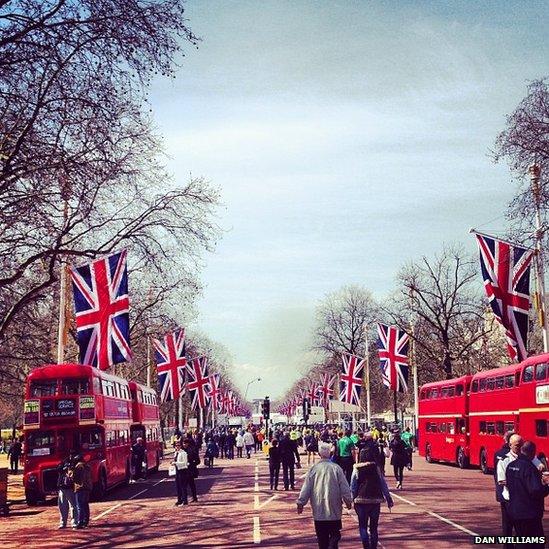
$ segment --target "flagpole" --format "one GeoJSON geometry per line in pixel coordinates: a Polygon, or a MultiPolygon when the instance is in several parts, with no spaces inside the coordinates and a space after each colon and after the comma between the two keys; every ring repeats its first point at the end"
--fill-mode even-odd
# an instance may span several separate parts
{"type": "MultiPolygon", "coordinates": [[[[58,334],[57,359],[57,364],[62,364],[64,360],[65,348],[66,313],[66,263],[64,258],[61,254],[60,261],[60,294],[59,311],[58,334]]],[[[63,199],[63,232],[65,231],[68,219],[68,198],[67,193],[69,189],[65,178],[63,178],[61,192],[63,199]]],[[[60,245],[63,245],[63,235],[62,233],[60,245]]]]}
{"type": "Polygon", "coordinates": [[[151,388],[151,352],[150,337],[147,333],[146,337],[147,339],[147,349],[146,358],[147,362],[146,379],[146,383],[147,387],[151,388]]]}
{"type": "MultiPolygon", "coordinates": [[[[415,343],[414,336],[415,326],[413,314],[411,313],[410,317],[409,360],[412,370],[413,380],[414,402],[414,432],[416,432],[419,425],[419,406],[418,404],[419,398],[417,361],[415,359],[415,343]]],[[[413,305],[414,293],[413,288],[410,293],[410,304],[413,305]]]]}
{"type": "Polygon", "coordinates": [[[393,389],[393,394],[394,400],[393,404],[394,410],[394,415],[395,423],[398,423],[398,419],[397,400],[397,393],[396,389],[393,389]]]}
{"type": "Polygon", "coordinates": [[[369,353],[368,336],[367,332],[367,328],[365,326],[364,330],[365,352],[365,357],[366,365],[365,374],[366,394],[367,416],[367,424],[369,429],[371,423],[371,412],[370,389],[370,376],[369,353]]]}
{"type": "Polygon", "coordinates": [[[542,240],[544,231],[542,225],[540,206],[541,197],[540,182],[539,184],[541,170],[538,164],[533,164],[529,169],[532,193],[534,197],[536,224],[535,238],[536,244],[536,255],[535,260],[537,281],[537,285],[539,292],[539,302],[541,305],[543,342],[544,346],[544,352],[549,352],[549,331],[546,301],[544,278],[543,251],[542,240]]]}

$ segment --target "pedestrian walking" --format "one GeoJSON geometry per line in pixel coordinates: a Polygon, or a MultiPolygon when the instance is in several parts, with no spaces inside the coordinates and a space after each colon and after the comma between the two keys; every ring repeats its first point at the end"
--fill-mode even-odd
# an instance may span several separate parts
{"type": "Polygon", "coordinates": [[[22,453],[22,444],[18,439],[14,437],[10,446],[7,454],[9,458],[11,473],[18,474],[19,461],[22,453]]]}
{"type": "Polygon", "coordinates": [[[214,467],[214,460],[219,454],[218,446],[213,438],[210,438],[206,446],[205,457],[205,465],[209,467],[214,467]]]}
{"type": "Polygon", "coordinates": [[[545,543],[540,542],[539,538],[544,537],[544,533],[542,521],[544,512],[544,499],[549,493],[549,478],[541,474],[532,462],[536,455],[536,447],[533,442],[527,441],[522,446],[518,458],[507,465],[506,472],[506,487],[509,492],[509,500],[508,511],[518,537],[538,538],[538,542],[532,541],[522,546],[527,548],[544,547],[545,543]]]}
{"type": "Polygon", "coordinates": [[[305,446],[307,454],[307,464],[310,465],[312,461],[313,465],[314,464],[318,450],[318,440],[314,432],[308,431],[305,435],[304,442],[305,440],[305,446]]]}
{"type": "Polygon", "coordinates": [[[330,461],[331,446],[321,442],[319,449],[320,461],[312,466],[306,476],[297,501],[297,513],[301,514],[305,505],[310,502],[314,519],[315,529],[319,549],[337,549],[341,535],[342,501],[349,510],[352,506],[352,497],[349,485],[340,466],[330,461]]]}
{"type": "Polygon", "coordinates": [[[241,431],[237,434],[235,442],[237,451],[237,459],[238,457],[242,458],[243,456],[244,441],[243,432],[241,431]]]}
{"type": "Polygon", "coordinates": [[[408,462],[408,454],[406,446],[402,440],[398,431],[394,433],[394,438],[389,444],[389,448],[391,452],[391,464],[393,467],[394,475],[397,482],[396,489],[402,489],[404,469],[408,462]]]}
{"type": "Polygon", "coordinates": [[[193,502],[198,502],[195,480],[199,475],[198,466],[200,463],[200,459],[198,449],[192,439],[186,438],[183,442],[182,448],[187,454],[188,469],[189,473],[187,480],[188,485],[191,489],[192,499],[193,502]]]}
{"type": "Polygon", "coordinates": [[[255,442],[254,437],[251,431],[247,430],[244,434],[243,437],[243,441],[246,448],[247,458],[248,459],[250,459],[252,450],[253,450],[255,442]]]}
{"type": "Polygon", "coordinates": [[[351,491],[353,496],[355,511],[358,515],[360,536],[364,549],[377,549],[378,543],[378,527],[381,503],[385,500],[390,510],[394,504],[384,477],[381,473],[376,457],[375,444],[360,450],[359,461],[354,467],[351,479],[351,491]]]}
{"type": "Polygon", "coordinates": [[[133,473],[133,482],[144,479],[143,470],[143,465],[145,461],[145,457],[146,449],[144,445],[142,437],[138,437],[135,442],[131,447],[131,462],[133,473]]]}
{"type": "Polygon", "coordinates": [[[59,464],[58,469],[58,478],[57,482],[58,494],[58,505],[60,520],[58,528],[61,529],[66,528],[70,511],[71,525],[73,527],[77,526],[76,515],[76,507],[74,485],[73,474],[74,456],[72,453],[68,458],[59,464]]]}
{"type": "Polygon", "coordinates": [[[299,452],[298,453],[297,439],[291,439],[287,433],[283,435],[283,436],[279,444],[283,473],[284,490],[295,490],[295,466],[301,467],[299,452]]]}
{"type": "Polygon", "coordinates": [[[190,483],[189,480],[190,474],[188,466],[188,453],[182,449],[182,445],[180,441],[175,442],[174,458],[172,464],[176,469],[176,476],[175,476],[177,495],[177,500],[174,506],[187,505],[188,503],[188,495],[187,488],[190,483]]]}
{"type": "Polygon", "coordinates": [[[280,471],[281,463],[281,458],[280,449],[278,446],[278,441],[276,438],[271,441],[271,446],[269,449],[269,462],[270,484],[270,489],[278,490],[279,475],[280,471]]]}
{"type": "Polygon", "coordinates": [[[73,477],[76,507],[77,515],[75,528],[79,529],[88,527],[90,515],[89,503],[90,495],[93,485],[92,486],[91,468],[84,460],[83,456],[80,454],[75,457],[75,465],[73,471],[73,477]]]}
{"type": "Polygon", "coordinates": [[[226,455],[226,438],[227,436],[225,430],[222,430],[219,436],[219,445],[220,457],[225,459],[226,455]]]}
{"type": "Polygon", "coordinates": [[[413,445],[414,441],[414,436],[411,432],[410,427],[407,427],[403,433],[401,434],[401,438],[405,444],[408,457],[408,462],[406,466],[408,470],[412,470],[413,445]]]}
{"type": "Polygon", "coordinates": [[[236,443],[235,436],[232,430],[227,434],[226,443],[226,448],[227,458],[232,460],[233,458],[234,460],[234,448],[236,443]]]}
{"type": "Polygon", "coordinates": [[[355,444],[350,437],[351,437],[351,432],[348,428],[337,442],[338,458],[338,463],[343,470],[347,479],[349,484],[350,482],[354,464],[353,453],[355,449],[355,444]]]}
{"type": "MultiPolygon", "coordinates": [[[[520,441],[519,445],[514,447],[513,452],[516,460],[522,440],[518,435],[514,435],[510,430],[504,434],[504,443],[501,449],[496,452],[494,456],[494,476],[496,497],[496,501],[500,503],[502,530],[502,536],[509,537],[513,535],[513,525],[508,513],[507,507],[509,499],[503,496],[505,477],[505,473],[506,465],[503,465],[503,461],[508,457],[511,451],[510,440],[513,436],[515,441],[520,441]],[[502,480],[498,482],[498,474],[502,480]],[[502,463],[501,468],[499,463],[502,463]]],[[[510,543],[504,543],[504,549],[513,549],[514,544],[510,543]]]]}

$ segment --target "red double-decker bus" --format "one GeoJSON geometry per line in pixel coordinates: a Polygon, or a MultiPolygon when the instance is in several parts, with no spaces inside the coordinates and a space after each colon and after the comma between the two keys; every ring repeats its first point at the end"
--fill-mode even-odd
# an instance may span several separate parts
{"type": "Polygon", "coordinates": [[[419,453],[426,458],[428,462],[438,460],[456,463],[463,468],[467,467],[469,461],[468,426],[468,394],[472,376],[464,376],[459,378],[426,384],[421,388],[419,396],[419,453]]]}
{"type": "Polygon", "coordinates": [[[131,439],[133,444],[139,438],[143,439],[146,449],[146,465],[145,470],[157,471],[163,454],[163,449],[161,441],[161,433],[159,419],[159,410],[156,391],[148,387],[144,386],[132,381],[129,385],[132,398],[132,410],[133,422],[130,431],[131,439]]]}
{"type": "MultiPolygon", "coordinates": [[[[101,498],[112,486],[129,481],[131,473],[130,449],[132,427],[137,424],[133,417],[133,403],[129,383],[124,379],[108,374],[90,366],[74,364],[44,365],[32,371],[27,378],[24,408],[24,484],[27,502],[31,505],[51,494],[57,493],[57,467],[69,454],[71,450],[82,454],[91,467],[95,498],[101,498]]],[[[156,461],[152,461],[151,467],[156,467],[156,461]]]]}
{"type": "Polygon", "coordinates": [[[439,459],[460,464],[458,451],[453,459],[449,449],[445,450],[440,446],[443,438],[447,445],[453,444],[456,452],[456,444],[462,445],[471,465],[479,466],[484,473],[489,473],[493,468],[495,452],[504,444],[502,438],[506,431],[514,431],[536,444],[537,452],[549,455],[549,353],[530,357],[521,363],[480,372],[472,376],[425,385],[421,388],[419,405],[420,413],[419,431],[420,451],[428,460],[439,459]],[[447,436],[441,437],[450,428],[438,425],[446,415],[455,416],[457,409],[464,410],[464,438],[457,443],[447,436]],[[464,380],[467,390],[461,399],[462,405],[444,395],[440,388],[455,385],[464,380]]]}

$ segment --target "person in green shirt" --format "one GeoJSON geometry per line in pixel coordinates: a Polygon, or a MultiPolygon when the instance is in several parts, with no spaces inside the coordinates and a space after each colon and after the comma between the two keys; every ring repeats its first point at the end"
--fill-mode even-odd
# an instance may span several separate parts
{"type": "Polygon", "coordinates": [[[337,449],[339,458],[338,461],[344,472],[348,483],[350,483],[354,463],[353,454],[356,448],[355,444],[350,437],[351,431],[347,429],[342,437],[337,442],[337,449]]]}
{"type": "Polygon", "coordinates": [[[405,444],[408,456],[408,461],[407,468],[412,471],[412,462],[413,444],[414,436],[411,432],[408,426],[402,434],[401,432],[401,439],[405,444]]]}

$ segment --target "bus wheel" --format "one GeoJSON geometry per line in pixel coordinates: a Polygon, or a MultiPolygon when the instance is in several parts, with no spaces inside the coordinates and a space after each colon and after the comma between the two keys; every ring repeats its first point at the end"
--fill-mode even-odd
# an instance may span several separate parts
{"type": "Polygon", "coordinates": [[[28,506],[36,506],[38,502],[39,498],[37,492],[30,490],[25,490],[25,496],[26,502],[28,506]]]}
{"type": "Polygon", "coordinates": [[[432,463],[433,461],[431,454],[431,448],[430,444],[427,444],[426,447],[425,454],[425,458],[428,463],[432,463]]]}
{"type": "Polygon", "coordinates": [[[93,496],[95,500],[101,500],[105,497],[107,489],[107,484],[105,471],[101,470],[98,482],[94,484],[93,491],[93,496]]]}
{"type": "Polygon", "coordinates": [[[463,448],[459,447],[457,453],[457,462],[458,466],[462,469],[466,469],[467,468],[469,464],[468,459],[465,455],[463,448]]]}
{"type": "Polygon", "coordinates": [[[479,463],[480,461],[480,467],[483,474],[489,474],[489,470],[488,466],[486,453],[485,449],[482,449],[480,454],[480,458],[479,463]]]}

